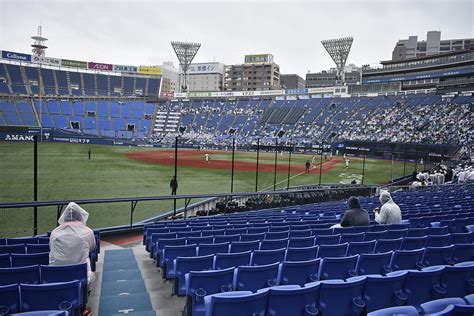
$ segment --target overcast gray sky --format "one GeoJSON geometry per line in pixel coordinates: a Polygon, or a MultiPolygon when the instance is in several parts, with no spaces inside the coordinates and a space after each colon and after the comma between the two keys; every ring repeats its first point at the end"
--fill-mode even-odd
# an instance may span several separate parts
{"type": "Polygon", "coordinates": [[[321,44],[321,40],[350,36],[355,38],[347,63],[372,64],[389,58],[397,39],[406,39],[410,35],[418,35],[420,39],[425,39],[428,30],[442,30],[442,39],[461,38],[472,38],[474,25],[474,0],[361,0],[345,1],[339,0],[317,1],[302,0],[272,1],[268,0],[212,1],[159,1],[114,1],[36,0],[32,1],[14,0],[0,0],[0,50],[6,50],[30,53],[30,36],[35,34],[37,25],[41,22],[44,36],[49,38],[47,56],[109,63],[139,65],[161,64],[164,60],[178,63],[170,44],[172,40],[201,42],[202,46],[194,62],[220,61],[229,64],[242,63],[246,53],[273,53],[282,73],[296,73],[302,76],[309,70],[315,72],[333,67],[333,63],[321,44]]]}

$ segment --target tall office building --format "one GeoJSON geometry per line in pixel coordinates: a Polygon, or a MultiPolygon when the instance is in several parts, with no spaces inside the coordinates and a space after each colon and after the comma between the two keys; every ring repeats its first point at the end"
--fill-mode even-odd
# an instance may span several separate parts
{"type": "Polygon", "coordinates": [[[225,88],[226,91],[255,91],[276,90],[280,89],[280,69],[278,64],[274,63],[272,54],[261,54],[259,55],[245,55],[245,64],[235,65],[230,65],[226,67],[225,88]]]}

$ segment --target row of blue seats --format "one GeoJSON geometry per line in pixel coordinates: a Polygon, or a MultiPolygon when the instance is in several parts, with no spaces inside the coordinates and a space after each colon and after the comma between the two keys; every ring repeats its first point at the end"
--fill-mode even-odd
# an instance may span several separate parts
{"type": "Polygon", "coordinates": [[[4,268],[19,267],[35,265],[49,265],[49,252],[44,252],[42,253],[24,254],[18,253],[4,254],[0,254],[0,268],[4,268]]]}
{"type": "Polygon", "coordinates": [[[50,283],[51,284],[12,284],[4,286],[0,286],[0,315],[11,315],[15,313],[24,312],[18,315],[49,315],[80,315],[81,306],[83,306],[83,292],[81,282],[77,280],[74,281],[50,283]],[[39,311],[36,313],[30,313],[33,311],[39,311]],[[46,311],[48,310],[57,310],[55,311],[46,311]]]}
{"type": "Polygon", "coordinates": [[[474,293],[474,262],[466,262],[452,266],[437,266],[425,268],[420,271],[414,270],[405,270],[388,273],[386,276],[378,275],[355,276],[345,280],[339,279],[325,280],[307,283],[302,286],[294,285],[274,286],[275,282],[268,283],[268,279],[255,280],[253,276],[245,275],[235,282],[235,275],[243,272],[250,267],[239,267],[236,272],[232,269],[205,271],[191,271],[185,275],[187,303],[185,308],[186,314],[191,316],[208,315],[357,315],[382,309],[387,307],[409,305],[419,306],[423,303],[436,299],[448,297],[462,297],[474,293]],[[239,299],[241,293],[231,291],[244,291],[251,299],[239,299]],[[220,302],[219,307],[215,306],[215,302],[220,302]],[[222,300],[215,297],[227,298],[222,300]],[[224,294],[217,293],[228,292],[224,294]]]}
{"type": "Polygon", "coordinates": [[[38,253],[49,252],[50,248],[49,244],[14,244],[10,245],[0,245],[0,255],[5,254],[9,254],[13,253],[18,254],[33,254],[38,253]]]}
{"type": "Polygon", "coordinates": [[[247,267],[248,273],[253,275],[255,280],[265,278],[269,275],[262,272],[262,266],[273,266],[268,269],[276,278],[277,266],[281,263],[281,268],[297,274],[292,277],[287,277],[277,280],[276,284],[299,284],[317,280],[330,279],[345,279],[352,276],[371,274],[385,274],[393,271],[409,269],[420,269],[428,266],[453,264],[474,260],[474,245],[461,245],[441,247],[429,247],[422,249],[389,251],[384,253],[364,254],[357,254],[348,256],[330,257],[318,257],[315,253],[309,254],[293,253],[284,249],[265,251],[257,250],[230,254],[222,253],[198,256],[190,252],[181,256],[175,256],[175,253],[167,254],[165,249],[162,274],[165,279],[175,279],[178,294],[183,294],[184,276],[188,272],[193,271],[226,269],[232,267],[247,267]]]}
{"type": "Polygon", "coordinates": [[[25,244],[23,245],[30,244],[49,244],[49,237],[19,237],[17,238],[0,238],[0,245],[14,245],[25,244]]]}
{"type": "Polygon", "coordinates": [[[368,314],[368,316],[390,316],[395,315],[418,316],[430,316],[434,315],[441,316],[470,316],[474,315],[474,295],[470,294],[462,298],[456,297],[444,298],[423,303],[417,308],[414,306],[406,306],[385,308],[368,314]]]}

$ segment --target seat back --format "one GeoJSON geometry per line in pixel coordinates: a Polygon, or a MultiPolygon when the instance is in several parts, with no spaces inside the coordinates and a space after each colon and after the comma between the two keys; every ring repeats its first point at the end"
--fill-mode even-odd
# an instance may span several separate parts
{"type": "Polygon", "coordinates": [[[318,310],[323,315],[359,315],[365,307],[365,303],[361,298],[363,293],[365,282],[365,277],[355,277],[345,282],[342,280],[328,280],[320,282],[320,288],[318,304],[318,310]]]}
{"type": "Polygon", "coordinates": [[[470,232],[466,232],[468,233],[451,233],[450,237],[448,241],[448,244],[466,244],[471,243],[472,239],[472,233],[470,232]]]}
{"type": "Polygon", "coordinates": [[[20,267],[10,268],[6,268],[0,269],[0,285],[5,285],[21,283],[34,284],[38,284],[40,281],[40,272],[38,264],[33,266],[20,267]]]}
{"type": "Polygon", "coordinates": [[[381,239],[385,238],[387,231],[385,230],[381,231],[375,231],[370,232],[370,231],[365,233],[364,237],[364,241],[369,241],[381,239]]]}
{"type": "Polygon", "coordinates": [[[358,254],[353,256],[343,257],[337,257],[333,258],[331,257],[327,257],[323,258],[319,270],[319,277],[321,280],[338,279],[344,279],[351,277],[353,277],[357,275],[355,271],[358,258],[358,254]]]}
{"type": "Polygon", "coordinates": [[[407,305],[418,305],[425,302],[445,297],[446,291],[441,284],[441,279],[444,271],[444,267],[437,266],[426,268],[421,271],[409,270],[405,284],[404,290],[407,296],[407,305]]]}
{"type": "Polygon", "coordinates": [[[340,243],[344,243],[349,242],[347,243],[354,242],[362,242],[364,238],[365,233],[363,232],[359,232],[361,233],[342,233],[340,239],[340,243]]]}
{"type": "Polygon", "coordinates": [[[50,248],[49,244],[27,244],[26,247],[26,253],[30,254],[41,253],[50,252],[50,248]]]}
{"type": "Polygon", "coordinates": [[[214,237],[212,236],[206,236],[202,237],[188,237],[186,243],[188,245],[197,245],[199,246],[201,244],[209,244],[213,243],[214,239],[214,237]]]}
{"type": "Polygon", "coordinates": [[[318,276],[321,259],[315,259],[306,261],[294,262],[285,261],[281,263],[279,268],[277,280],[277,284],[282,285],[295,285],[304,286],[304,284],[320,280],[318,276]]]}
{"type": "Polygon", "coordinates": [[[376,243],[375,239],[371,241],[357,242],[350,242],[347,249],[346,255],[350,256],[351,255],[361,254],[366,253],[373,253],[376,243]]]}
{"type": "Polygon", "coordinates": [[[265,232],[260,232],[262,233],[257,233],[249,234],[251,233],[241,235],[240,237],[240,241],[244,242],[255,241],[260,241],[264,239],[265,237],[265,232]]]}
{"type": "Polygon", "coordinates": [[[0,313],[3,315],[18,313],[20,310],[20,297],[19,288],[17,284],[9,284],[11,285],[0,286],[0,313]]]}
{"type": "Polygon", "coordinates": [[[405,282],[407,275],[407,271],[397,271],[399,272],[392,273],[388,276],[374,275],[367,275],[363,295],[363,299],[367,306],[367,312],[371,312],[377,310],[393,306],[402,305],[406,303],[407,298],[403,291],[405,282]]]}
{"type": "Polygon", "coordinates": [[[329,245],[323,245],[319,246],[317,257],[319,258],[332,257],[341,257],[345,256],[348,247],[348,243],[343,243],[345,244],[329,245]]]}
{"type": "Polygon", "coordinates": [[[232,242],[236,242],[240,241],[240,235],[215,235],[214,238],[214,243],[222,243],[227,242],[231,243],[232,242]]]}
{"type": "Polygon", "coordinates": [[[258,241],[249,241],[245,242],[231,242],[230,247],[230,253],[236,253],[241,252],[258,250],[260,245],[260,242],[258,241]]]}
{"type": "Polygon", "coordinates": [[[422,257],[425,249],[416,249],[414,250],[398,250],[393,253],[392,258],[390,264],[390,268],[395,271],[397,270],[418,269],[423,267],[421,263],[422,257]]]}
{"type": "Polygon", "coordinates": [[[293,238],[310,237],[312,232],[311,229],[304,229],[300,230],[290,230],[289,237],[290,239],[293,238]]]}
{"type": "Polygon", "coordinates": [[[287,229],[286,231],[270,232],[265,233],[265,239],[269,240],[276,239],[280,239],[278,240],[284,239],[288,239],[289,237],[289,232],[287,229]]]}
{"type": "Polygon", "coordinates": [[[306,237],[294,237],[290,238],[288,243],[288,247],[298,248],[305,247],[310,247],[314,245],[314,241],[315,237],[313,236],[310,236],[306,237]]]}
{"type": "Polygon", "coordinates": [[[221,253],[228,253],[230,243],[228,242],[223,242],[225,243],[207,244],[200,244],[197,251],[197,255],[199,256],[203,256],[211,254],[216,255],[214,254],[221,253]]]}
{"type": "Polygon", "coordinates": [[[408,230],[407,228],[403,229],[399,229],[391,230],[387,230],[387,233],[385,237],[387,239],[396,239],[406,237],[408,230]]]}
{"type": "Polygon", "coordinates": [[[474,263],[470,262],[464,262],[451,266],[446,266],[442,278],[442,284],[445,289],[446,287],[446,297],[463,297],[471,293],[474,293],[474,263]]]}
{"type": "Polygon", "coordinates": [[[15,253],[24,254],[26,253],[26,249],[25,244],[21,243],[22,244],[5,245],[1,245],[0,248],[0,254],[6,254],[15,253]]]}
{"type": "Polygon", "coordinates": [[[450,246],[438,247],[426,247],[422,258],[421,262],[425,267],[437,265],[453,264],[454,263],[451,258],[451,255],[455,245],[448,245],[450,246]]]}
{"type": "Polygon", "coordinates": [[[280,248],[282,249],[268,250],[257,250],[253,251],[251,258],[251,262],[250,264],[254,266],[257,265],[265,265],[278,262],[276,263],[282,262],[285,258],[286,248],[280,248]]]}
{"type": "Polygon", "coordinates": [[[25,245],[29,243],[30,244],[38,244],[38,237],[21,237],[17,238],[6,238],[6,245],[25,245]]]}
{"type": "Polygon", "coordinates": [[[401,246],[400,250],[410,250],[419,249],[423,248],[426,242],[427,238],[427,236],[424,236],[420,237],[404,237],[401,246]]]}
{"type": "Polygon", "coordinates": [[[268,287],[275,286],[276,284],[279,266],[279,263],[272,263],[272,264],[257,266],[244,266],[238,267],[235,271],[234,285],[234,289],[238,291],[250,291],[255,292],[259,289],[262,289],[268,287]]]}
{"type": "Polygon", "coordinates": [[[287,248],[288,244],[288,238],[283,238],[285,239],[275,239],[267,240],[265,239],[261,241],[260,246],[260,250],[272,250],[284,248],[287,248]]]}
{"type": "Polygon", "coordinates": [[[341,235],[317,235],[315,239],[315,245],[332,245],[339,244],[340,236],[341,235]]]}
{"type": "Polygon", "coordinates": [[[254,294],[248,291],[235,291],[237,292],[222,293],[209,296],[206,300],[206,315],[212,316],[229,315],[227,316],[248,315],[265,315],[268,298],[268,291],[264,291],[254,294]]]}
{"type": "Polygon", "coordinates": [[[269,289],[269,293],[267,311],[267,315],[317,315],[317,306],[320,284],[316,282],[312,282],[303,287],[293,286],[276,286],[269,289]]]}
{"type": "Polygon", "coordinates": [[[0,254],[0,268],[9,268],[11,267],[11,263],[10,256],[9,254],[0,254]]]}
{"type": "Polygon", "coordinates": [[[421,228],[409,228],[407,233],[406,237],[420,237],[428,235],[429,229],[428,227],[423,227],[421,228]]]}
{"type": "Polygon", "coordinates": [[[213,269],[214,255],[211,254],[206,256],[186,257],[177,257],[174,261],[174,265],[175,277],[174,284],[173,293],[181,296],[186,294],[185,274],[191,271],[200,271],[209,270],[213,269]]]}
{"type": "Polygon", "coordinates": [[[311,246],[309,247],[294,247],[296,248],[291,247],[287,248],[286,254],[285,261],[304,261],[311,260],[317,258],[317,254],[318,252],[319,246],[311,246]]]}
{"type": "Polygon", "coordinates": [[[12,267],[18,267],[36,265],[48,265],[49,263],[49,252],[44,252],[46,253],[26,254],[11,254],[11,261],[12,267]]]}
{"type": "Polygon", "coordinates": [[[454,247],[451,259],[456,263],[464,262],[469,261],[474,261],[474,244],[456,244],[454,247]]]}
{"type": "Polygon", "coordinates": [[[401,236],[400,238],[392,239],[380,239],[376,241],[376,244],[374,249],[374,253],[385,253],[385,252],[398,250],[400,249],[403,238],[401,236]]]}
{"type": "Polygon", "coordinates": [[[446,234],[442,235],[428,235],[425,245],[425,247],[440,247],[447,246],[450,236],[450,234],[446,234]]]}
{"type": "Polygon", "coordinates": [[[214,264],[214,269],[224,269],[233,267],[246,266],[250,264],[251,255],[252,251],[245,251],[247,252],[233,253],[220,253],[216,254],[214,264]]]}
{"type": "Polygon", "coordinates": [[[379,274],[384,275],[392,271],[390,267],[390,262],[392,257],[393,251],[388,251],[390,252],[371,254],[360,254],[357,263],[356,268],[356,272],[358,275],[379,274]]]}

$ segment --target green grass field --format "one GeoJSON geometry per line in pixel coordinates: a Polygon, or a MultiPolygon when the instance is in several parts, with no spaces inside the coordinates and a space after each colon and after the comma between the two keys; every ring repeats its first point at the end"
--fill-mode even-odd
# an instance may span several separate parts
{"type": "MultiPolygon", "coordinates": [[[[58,143],[39,143],[38,148],[39,155],[38,164],[38,200],[73,200],[81,199],[170,195],[169,182],[174,172],[174,165],[153,164],[129,159],[123,155],[130,151],[128,147],[68,144],[58,143]],[[87,152],[90,147],[92,151],[92,159],[88,160],[87,152]]],[[[0,147],[0,202],[33,201],[33,143],[1,142],[0,147]]],[[[231,170],[218,170],[187,167],[178,167],[179,194],[220,193],[230,192],[231,170]]],[[[85,205],[90,214],[89,224],[92,228],[128,224],[130,220],[130,203],[114,203],[106,205],[85,205]]],[[[32,209],[2,209],[0,213],[0,235],[23,235],[31,233],[32,209]]],[[[403,162],[395,162],[391,171],[391,161],[366,159],[364,184],[379,184],[389,182],[392,172],[395,179],[403,174],[403,162]]],[[[335,164],[332,170],[322,175],[322,183],[348,183],[353,179],[361,180],[362,168],[362,159],[351,158],[350,166],[346,169],[342,161],[335,164]]],[[[134,221],[139,221],[172,209],[172,201],[167,202],[139,202],[134,215],[134,221]]],[[[234,192],[255,191],[255,171],[236,171],[234,175],[234,192]]],[[[39,208],[39,231],[44,232],[54,227],[57,207],[39,208]]],[[[307,174],[292,174],[290,186],[319,183],[319,174],[314,172],[307,174]]],[[[273,189],[274,172],[260,172],[258,190],[273,189]]],[[[256,153],[249,152],[237,152],[234,160],[256,163],[256,153]]],[[[311,155],[293,154],[292,165],[303,165],[306,160],[311,160],[311,155]]],[[[260,164],[274,164],[274,153],[260,153],[260,164]]],[[[287,172],[279,172],[277,176],[277,188],[285,188],[287,184],[287,172]]],[[[229,151],[211,155],[213,160],[230,160],[232,155],[229,151]]],[[[278,155],[278,164],[288,165],[288,153],[282,156],[278,155]]],[[[414,166],[410,162],[406,164],[406,174],[412,173],[414,166]]],[[[132,148],[131,151],[158,150],[154,149],[132,148]]]]}

